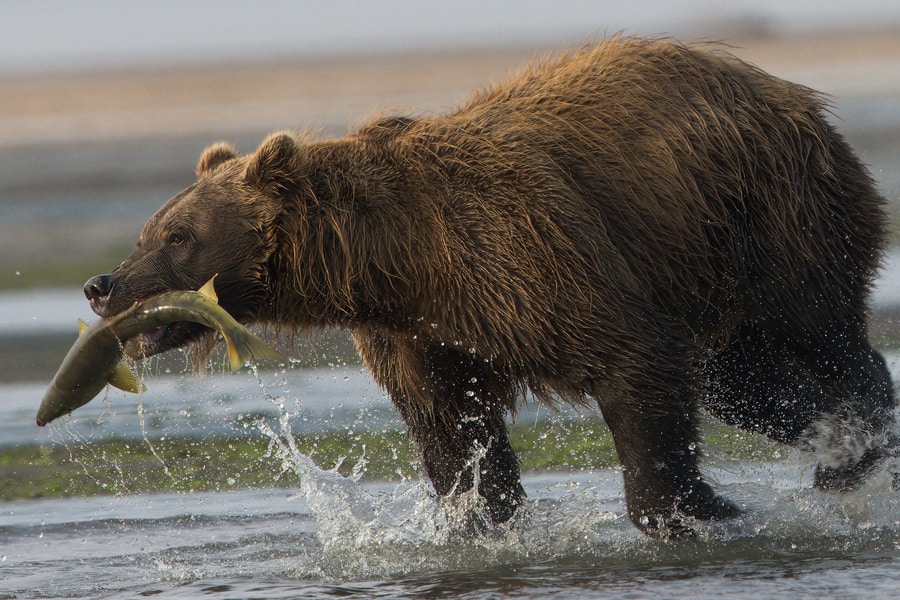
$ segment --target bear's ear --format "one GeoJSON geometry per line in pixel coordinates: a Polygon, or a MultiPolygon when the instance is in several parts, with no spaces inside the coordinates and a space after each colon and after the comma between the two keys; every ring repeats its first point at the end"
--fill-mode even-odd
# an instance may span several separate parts
{"type": "Polygon", "coordinates": [[[245,178],[247,182],[262,189],[273,187],[283,187],[290,181],[295,179],[303,161],[304,149],[301,141],[293,134],[289,132],[276,132],[268,136],[261,144],[253,156],[251,156],[245,170],[245,178]]]}
{"type": "Polygon", "coordinates": [[[219,166],[225,162],[237,158],[238,154],[234,146],[226,142],[217,142],[204,150],[199,160],[195,170],[197,176],[202,177],[209,174],[219,166]]]}

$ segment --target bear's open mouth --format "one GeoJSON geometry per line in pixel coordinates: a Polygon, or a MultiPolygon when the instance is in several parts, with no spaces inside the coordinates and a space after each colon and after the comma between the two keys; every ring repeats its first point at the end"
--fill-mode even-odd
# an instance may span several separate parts
{"type": "Polygon", "coordinates": [[[149,332],[142,333],[137,336],[140,344],[143,345],[156,345],[169,333],[169,325],[162,325],[149,332]]]}

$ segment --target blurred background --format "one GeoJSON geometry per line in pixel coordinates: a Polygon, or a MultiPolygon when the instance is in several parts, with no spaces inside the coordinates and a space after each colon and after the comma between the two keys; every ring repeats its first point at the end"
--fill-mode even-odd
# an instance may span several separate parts
{"type": "MultiPolygon", "coordinates": [[[[607,2],[592,0],[537,2],[464,0],[455,2],[313,0],[298,2],[269,0],[124,3],[112,0],[3,2],[0,24],[0,383],[48,381],[73,337],[75,318],[91,314],[79,288],[92,275],[110,270],[129,253],[144,222],[163,202],[193,181],[193,167],[204,146],[223,138],[249,153],[269,131],[281,128],[311,129],[333,137],[385,110],[408,114],[447,111],[466,97],[468,90],[501,80],[535,57],[613,32],[719,40],[732,45],[734,53],[779,76],[811,86],[830,95],[836,124],[866,161],[894,210],[900,198],[900,8],[895,0],[806,0],[790,2],[772,0],[607,2]]],[[[889,268],[877,297],[879,315],[890,315],[900,282],[889,268]]]]}

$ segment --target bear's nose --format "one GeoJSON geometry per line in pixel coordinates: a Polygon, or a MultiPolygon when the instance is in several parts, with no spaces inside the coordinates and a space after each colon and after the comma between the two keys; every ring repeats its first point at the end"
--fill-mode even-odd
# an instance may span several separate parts
{"type": "Polygon", "coordinates": [[[85,284],[83,288],[85,296],[90,303],[93,310],[99,314],[100,310],[106,305],[110,291],[111,285],[111,278],[109,274],[102,274],[91,278],[85,284]]]}

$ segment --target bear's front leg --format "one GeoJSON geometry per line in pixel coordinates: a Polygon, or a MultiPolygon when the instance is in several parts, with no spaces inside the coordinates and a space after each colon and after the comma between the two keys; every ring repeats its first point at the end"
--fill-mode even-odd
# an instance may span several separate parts
{"type": "Polygon", "coordinates": [[[451,496],[470,491],[477,484],[478,493],[483,498],[486,516],[494,524],[506,522],[513,516],[526,496],[520,482],[519,464],[510,443],[504,420],[505,408],[485,406],[476,394],[467,402],[451,401],[454,407],[423,419],[409,420],[409,431],[421,449],[423,463],[437,493],[442,496],[451,496]]]}
{"type": "Polygon", "coordinates": [[[694,408],[673,389],[666,390],[671,394],[667,397],[632,388],[629,397],[598,398],[604,418],[611,431],[623,470],[625,493],[629,516],[635,525],[649,534],[664,536],[679,536],[691,533],[690,526],[684,522],[684,516],[704,520],[716,520],[740,515],[740,510],[726,499],[716,495],[708,484],[702,480],[698,466],[698,436],[694,422],[694,408]]]}
{"type": "Polygon", "coordinates": [[[469,491],[477,484],[479,494],[484,498],[486,515],[495,525],[508,521],[523,502],[525,494],[520,482],[519,464],[510,443],[505,421],[506,412],[514,405],[514,390],[507,375],[502,369],[476,355],[434,342],[422,341],[419,337],[396,332],[370,331],[354,335],[361,356],[379,383],[387,390],[420,449],[426,471],[438,495],[449,496],[469,491]]]}

